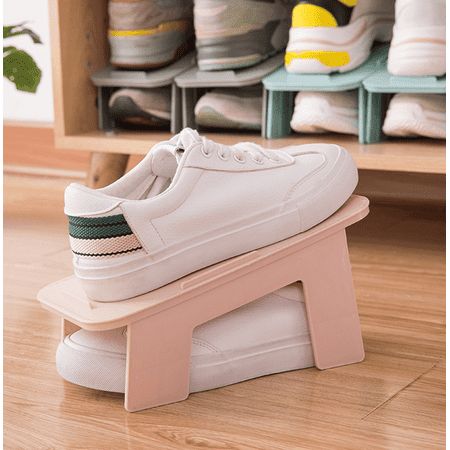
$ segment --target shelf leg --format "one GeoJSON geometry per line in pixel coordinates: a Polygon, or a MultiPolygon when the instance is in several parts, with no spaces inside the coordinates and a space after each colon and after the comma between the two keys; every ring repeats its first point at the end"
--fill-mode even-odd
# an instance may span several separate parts
{"type": "Polygon", "coordinates": [[[110,153],[92,152],[91,157],[87,181],[87,186],[94,188],[100,188],[108,185],[120,178],[125,173],[129,157],[129,154],[114,154],[110,153]]]}

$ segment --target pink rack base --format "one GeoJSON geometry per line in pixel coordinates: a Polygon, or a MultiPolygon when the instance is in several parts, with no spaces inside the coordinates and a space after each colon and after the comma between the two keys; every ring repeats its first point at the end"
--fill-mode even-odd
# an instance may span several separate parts
{"type": "Polygon", "coordinates": [[[277,243],[225,261],[192,274],[154,291],[122,302],[102,303],[89,300],[74,276],[49,284],[37,294],[42,306],[62,316],[62,338],[80,328],[91,330],[106,330],[127,326],[127,348],[125,408],[132,412],[184,400],[189,396],[189,371],[192,334],[195,327],[296,281],[302,282],[316,368],[325,369],[359,362],[365,358],[359,319],[354,291],[346,237],[346,227],[364,218],[369,213],[369,202],[365,197],[353,196],[334,215],[312,229],[277,243]]]}

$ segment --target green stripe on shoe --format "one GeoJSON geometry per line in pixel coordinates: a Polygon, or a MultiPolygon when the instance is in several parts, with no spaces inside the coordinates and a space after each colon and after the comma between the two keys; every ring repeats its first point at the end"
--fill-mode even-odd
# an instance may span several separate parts
{"type": "Polygon", "coordinates": [[[123,215],[115,215],[113,216],[89,218],[69,216],[69,235],[75,238],[82,239],[100,239],[124,236],[134,234],[125,219],[123,215]]]}

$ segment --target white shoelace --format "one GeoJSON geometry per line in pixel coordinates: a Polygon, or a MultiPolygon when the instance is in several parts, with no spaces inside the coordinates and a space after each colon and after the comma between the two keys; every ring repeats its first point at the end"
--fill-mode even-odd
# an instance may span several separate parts
{"type": "Polygon", "coordinates": [[[226,146],[212,141],[202,136],[199,143],[202,147],[201,151],[205,157],[210,157],[215,151],[219,158],[226,161],[231,157],[239,163],[245,163],[248,155],[252,160],[258,164],[264,164],[266,160],[276,163],[284,161],[280,156],[275,154],[275,152],[269,150],[265,150],[253,143],[240,143],[233,146],[226,146]]]}

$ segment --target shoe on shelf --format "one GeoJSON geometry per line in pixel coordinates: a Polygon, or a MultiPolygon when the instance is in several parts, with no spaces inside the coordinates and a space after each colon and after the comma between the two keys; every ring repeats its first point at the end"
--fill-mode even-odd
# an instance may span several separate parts
{"type": "Polygon", "coordinates": [[[108,10],[109,14],[109,40],[111,51],[111,64],[118,67],[133,69],[150,69],[164,66],[178,59],[193,46],[193,7],[192,0],[173,0],[169,2],[164,2],[157,0],[109,0],[108,10]]]}
{"type": "Polygon", "coordinates": [[[285,57],[286,71],[293,73],[319,73],[346,72],[359,66],[368,59],[374,41],[385,42],[391,40],[394,17],[394,0],[311,0],[298,2],[292,12],[292,25],[285,57]]]}
{"type": "Polygon", "coordinates": [[[294,112],[291,121],[291,128],[295,131],[303,133],[318,133],[331,132],[358,135],[358,95],[357,91],[344,91],[342,92],[300,92],[296,95],[294,112]]]}
{"type": "Polygon", "coordinates": [[[388,70],[391,74],[401,76],[440,76],[446,74],[446,0],[430,0],[425,2],[418,0],[397,0],[395,7],[395,24],[388,59],[388,70]]]}
{"type": "MultiPolygon", "coordinates": [[[[213,389],[270,374],[310,367],[314,366],[314,361],[301,284],[295,283],[197,327],[194,331],[192,340],[190,374],[190,393],[213,389]]],[[[99,390],[124,393],[125,389],[126,357],[126,327],[109,331],[96,332],[80,330],[66,337],[58,346],[56,357],[57,371],[63,378],[72,383],[99,390]]],[[[142,342],[144,347],[153,343],[142,342]]]]}
{"type": "Polygon", "coordinates": [[[220,70],[241,68],[251,66],[284,49],[287,43],[290,18],[293,4],[291,0],[194,0],[194,21],[198,59],[198,65],[201,70],[220,70]]]}
{"type": "Polygon", "coordinates": [[[383,131],[386,135],[402,137],[414,137],[421,136],[442,139],[446,139],[446,129],[445,94],[406,94],[402,93],[396,95],[391,99],[384,123],[383,127],[383,131]]]}
{"type": "Polygon", "coordinates": [[[168,126],[170,124],[171,112],[171,91],[170,87],[162,87],[164,88],[146,89],[134,89],[128,88],[120,89],[113,93],[109,101],[109,108],[111,116],[119,125],[137,127],[148,127],[152,128],[168,126]]]}
{"type": "Polygon", "coordinates": [[[260,130],[262,119],[262,89],[258,86],[254,88],[228,89],[214,89],[202,96],[196,104],[195,109],[195,117],[197,125],[208,127],[237,129],[260,130]]]}
{"type": "Polygon", "coordinates": [[[114,183],[102,189],[94,190],[80,184],[70,184],[65,190],[65,212],[69,217],[69,230],[75,273],[89,298],[99,301],[115,301],[130,298],[153,290],[195,271],[227,259],[277,242],[307,230],[326,219],[342,206],[351,195],[358,181],[357,169],[350,154],[340,146],[331,144],[311,144],[287,147],[281,150],[267,150],[253,143],[242,143],[231,146],[219,144],[198,135],[196,131],[187,128],[169,140],[155,145],[141,163],[114,183]]]}

